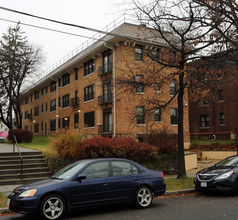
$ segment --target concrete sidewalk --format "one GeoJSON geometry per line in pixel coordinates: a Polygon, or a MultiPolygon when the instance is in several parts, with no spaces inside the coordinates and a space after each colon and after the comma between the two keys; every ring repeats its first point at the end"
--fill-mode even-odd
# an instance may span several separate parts
{"type": "MultiPolygon", "coordinates": [[[[18,152],[16,145],[15,147],[15,152],[14,150],[14,146],[11,144],[0,143],[0,153],[7,153],[18,152]]],[[[22,147],[18,147],[21,153],[22,152],[33,152],[37,150],[35,150],[22,147]]]]}

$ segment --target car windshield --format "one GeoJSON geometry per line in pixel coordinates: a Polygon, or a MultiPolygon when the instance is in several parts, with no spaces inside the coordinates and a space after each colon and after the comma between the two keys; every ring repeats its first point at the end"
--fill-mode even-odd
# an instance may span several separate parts
{"type": "Polygon", "coordinates": [[[69,179],[73,177],[77,172],[87,164],[90,162],[87,161],[80,161],[70,164],[67,166],[63,168],[54,174],[51,178],[52,179],[69,179]]]}
{"type": "Polygon", "coordinates": [[[218,167],[232,167],[230,166],[234,167],[238,167],[238,157],[232,157],[225,159],[221,161],[214,166],[218,167]]]}

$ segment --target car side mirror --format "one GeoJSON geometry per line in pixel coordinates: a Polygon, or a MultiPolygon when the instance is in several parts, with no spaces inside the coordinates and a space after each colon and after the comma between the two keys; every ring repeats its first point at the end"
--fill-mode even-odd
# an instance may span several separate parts
{"type": "Polygon", "coordinates": [[[86,174],[79,174],[76,178],[76,180],[80,182],[84,179],[86,179],[86,174]]]}

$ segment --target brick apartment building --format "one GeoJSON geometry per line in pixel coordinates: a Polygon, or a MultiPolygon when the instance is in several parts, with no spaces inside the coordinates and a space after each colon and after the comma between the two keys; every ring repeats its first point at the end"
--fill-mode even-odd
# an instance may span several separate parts
{"type": "Polygon", "coordinates": [[[213,93],[213,100],[208,101],[206,99],[193,102],[190,101],[189,106],[189,119],[190,127],[191,139],[234,139],[235,137],[236,130],[238,127],[238,116],[237,112],[238,106],[238,58],[236,53],[225,57],[219,60],[221,67],[220,69],[221,73],[217,79],[219,86],[216,91],[215,96],[213,93]]]}
{"type": "MultiPolygon", "coordinates": [[[[177,133],[177,100],[171,102],[167,109],[161,113],[157,108],[154,108],[154,113],[147,118],[145,114],[143,101],[145,97],[156,95],[159,96],[165,100],[171,98],[171,92],[177,86],[174,81],[169,82],[161,88],[151,87],[150,89],[144,90],[143,84],[138,84],[133,91],[123,92],[121,88],[117,86],[116,79],[125,76],[126,68],[132,69],[144,65],[146,52],[155,53],[169,53],[168,45],[159,38],[154,39],[152,47],[150,36],[156,31],[146,27],[128,23],[123,23],[112,29],[112,31],[82,50],[39,80],[21,94],[22,98],[23,128],[31,130],[36,135],[46,135],[63,132],[65,128],[76,129],[86,135],[102,135],[112,137],[116,136],[129,135],[136,137],[141,134],[147,134],[150,129],[159,129],[166,128],[171,131],[177,133]],[[132,119],[132,114],[136,116],[132,119]]],[[[184,124],[185,142],[189,143],[188,107],[184,106],[184,124]]],[[[143,72],[136,70],[135,75],[136,80],[143,76],[143,72]]],[[[187,95],[184,100],[187,102],[187,95]]]]}

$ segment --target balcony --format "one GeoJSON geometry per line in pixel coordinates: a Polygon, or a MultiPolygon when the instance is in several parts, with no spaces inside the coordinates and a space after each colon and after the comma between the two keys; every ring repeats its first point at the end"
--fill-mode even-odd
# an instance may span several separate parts
{"type": "Polygon", "coordinates": [[[98,104],[101,105],[108,104],[112,103],[112,94],[110,93],[106,94],[103,95],[99,96],[98,97],[98,104]]]}
{"type": "Polygon", "coordinates": [[[112,73],[112,63],[108,63],[107,65],[104,65],[97,68],[98,76],[102,76],[106,75],[110,73],[112,73]]]}
{"type": "Polygon", "coordinates": [[[103,125],[98,125],[98,134],[102,135],[105,134],[112,134],[112,129],[113,125],[111,124],[105,124],[103,125]]]}
{"type": "Polygon", "coordinates": [[[77,107],[79,106],[80,102],[80,101],[79,97],[73,97],[75,98],[71,98],[70,101],[70,106],[77,107]]]}

